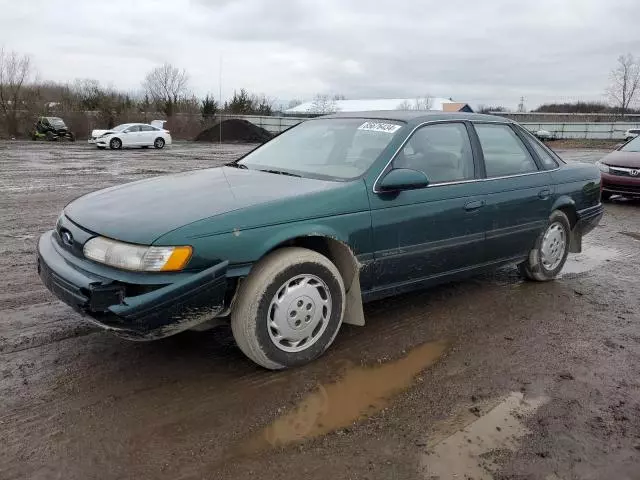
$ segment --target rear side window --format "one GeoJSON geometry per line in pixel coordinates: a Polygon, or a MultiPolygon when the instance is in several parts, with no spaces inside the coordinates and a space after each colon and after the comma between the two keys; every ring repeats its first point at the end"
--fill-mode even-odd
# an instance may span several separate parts
{"type": "Polygon", "coordinates": [[[537,165],[520,139],[516,134],[508,125],[496,124],[474,124],[475,128],[479,138],[483,152],[487,176],[492,177],[506,176],[534,172],[538,170],[537,165]]]}
{"type": "Polygon", "coordinates": [[[528,143],[532,146],[545,168],[546,169],[554,169],[558,167],[558,163],[557,162],[546,149],[537,142],[532,140],[528,143]]]}

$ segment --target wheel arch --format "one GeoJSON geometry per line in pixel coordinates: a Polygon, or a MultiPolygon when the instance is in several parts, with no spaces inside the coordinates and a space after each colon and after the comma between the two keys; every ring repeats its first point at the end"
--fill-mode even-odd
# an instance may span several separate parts
{"type": "Polygon", "coordinates": [[[322,231],[313,231],[309,233],[292,235],[275,243],[266,251],[265,256],[281,248],[295,246],[312,250],[328,258],[336,267],[342,277],[346,291],[346,303],[343,323],[361,326],[365,324],[362,301],[360,282],[360,265],[351,247],[334,232],[322,231]]]}
{"type": "Polygon", "coordinates": [[[569,221],[571,232],[569,247],[569,251],[572,253],[580,253],[582,249],[582,239],[579,231],[575,228],[578,222],[578,216],[575,201],[570,197],[565,195],[557,199],[552,208],[552,211],[558,210],[565,214],[569,221]]]}

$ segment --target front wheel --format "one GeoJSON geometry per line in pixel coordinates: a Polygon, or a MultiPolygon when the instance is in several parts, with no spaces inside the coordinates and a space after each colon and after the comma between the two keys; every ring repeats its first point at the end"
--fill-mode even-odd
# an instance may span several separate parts
{"type": "Polygon", "coordinates": [[[569,251],[569,246],[571,230],[570,222],[567,217],[563,212],[556,210],[550,215],[548,225],[538,238],[534,247],[530,252],[526,261],[519,265],[519,269],[523,276],[531,280],[540,281],[548,281],[554,279],[562,269],[566,261],[569,251]]]}
{"type": "Polygon", "coordinates": [[[118,138],[112,138],[109,144],[110,148],[110,149],[115,150],[121,149],[122,147],[122,141],[118,138]]]}
{"type": "Polygon", "coordinates": [[[157,149],[162,149],[165,145],[165,141],[163,138],[159,137],[155,139],[154,143],[154,147],[157,149]]]}
{"type": "Polygon", "coordinates": [[[333,342],[341,325],[345,308],[345,289],[340,273],[330,260],[317,252],[302,248],[289,247],[277,250],[264,258],[253,268],[250,274],[239,287],[236,304],[232,308],[231,324],[234,337],[239,347],[246,356],[263,367],[274,370],[302,365],[319,357],[333,342]]]}

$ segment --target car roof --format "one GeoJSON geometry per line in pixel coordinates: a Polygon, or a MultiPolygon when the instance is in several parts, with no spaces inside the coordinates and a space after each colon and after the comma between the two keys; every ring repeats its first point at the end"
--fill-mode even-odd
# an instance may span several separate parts
{"type": "Polygon", "coordinates": [[[381,119],[392,120],[406,122],[422,122],[444,120],[454,120],[487,121],[512,123],[512,121],[503,117],[491,115],[461,112],[420,111],[413,111],[391,110],[389,111],[372,111],[352,112],[336,113],[319,117],[320,118],[358,118],[381,119]]]}

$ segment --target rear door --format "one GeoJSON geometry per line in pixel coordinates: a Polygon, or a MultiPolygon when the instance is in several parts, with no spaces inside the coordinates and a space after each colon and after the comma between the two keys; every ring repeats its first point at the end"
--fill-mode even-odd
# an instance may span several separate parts
{"type": "Polygon", "coordinates": [[[141,125],[140,128],[141,131],[140,136],[140,141],[141,145],[153,145],[156,138],[160,132],[153,127],[149,125],[141,125]]]}
{"type": "Polygon", "coordinates": [[[512,259],[526,256],[534,244],[538,236],[546,226],[550,212],[552,200],[552,191],[550,174],[544,169],[518,132],[510,124],[474,122],[474,127],[480,143],[486,176],[484,183],[487,204],[485,211],[487,226],[485,254],[488,262],[512,259]]]}
{"type": "Polygon", "coordinates": [[[388,193],[374,191],[370,196],[375,257],[374,288],[401,288],[405,285],[428,279],[436,279],[453,272],[466,270],[483,261],[484,225],[482,211],[486,202],[481,183],[475,181],[478,170],[468,132],[470,126],[464,122],[440,122],[426,124],[416,130],[396,155],[391,164],[391,168],[408,168],[423,171],[431,183],[425,188],[388,193]]]}

